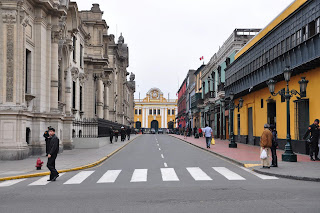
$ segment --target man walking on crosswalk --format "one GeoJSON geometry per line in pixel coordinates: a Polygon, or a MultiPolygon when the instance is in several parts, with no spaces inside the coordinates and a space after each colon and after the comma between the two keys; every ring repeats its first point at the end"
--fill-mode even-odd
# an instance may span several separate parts
{"type": "Polygon", "coordinates": [[[57,155],[59,151],[59,139],[55,134],[55,130],[54,128],[50,128],[49,130],[50,140],[49,150],[47,166],[51,173],[50,172],[50,177],[48,181],[54,181],[59,177],[59,173],[57,171],[55,167],[55,161],[57,157],[57,155]]]}

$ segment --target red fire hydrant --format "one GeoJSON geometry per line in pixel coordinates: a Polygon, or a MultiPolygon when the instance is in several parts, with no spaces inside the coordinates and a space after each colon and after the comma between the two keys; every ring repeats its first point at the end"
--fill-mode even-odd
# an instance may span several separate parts
{"type": "Polygon", "coordinates": [[[36,162],[36,166],[34,166],[38,169],[36,170],[41,170],[41,168],[43,163],[44,162],[40,160],[42,159],[38,158],[36,162]]]}

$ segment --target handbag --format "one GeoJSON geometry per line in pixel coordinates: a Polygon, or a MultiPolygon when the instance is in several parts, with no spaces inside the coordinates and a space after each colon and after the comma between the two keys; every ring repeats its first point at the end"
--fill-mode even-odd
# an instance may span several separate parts
{"type": "Polygon", "coordinates": [[[263,149],[260,156],[260,159],[265,160],[263,159],[267,159],[267,153],[265,149],[263,149]]]}
{"type": "Polygon", "coordinates": [[[211,145],[215,145],[215,140],[216,139],[212,138],[211,143],[211,145]]]}

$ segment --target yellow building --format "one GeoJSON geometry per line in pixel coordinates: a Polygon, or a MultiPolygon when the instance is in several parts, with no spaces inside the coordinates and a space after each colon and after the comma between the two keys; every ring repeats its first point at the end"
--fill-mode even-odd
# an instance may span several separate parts
{"type": "Polygon", "coordinates": [[[320,104],[319,92],[320,72],[320,19],[319,14],[313,16],[309,15],[320,2],[320,0],[296,0],[290,5],[269,24],[262,31],[237,53],[235,61],[230,65],[226,71],[226,81],[225,85],[226,97],[231,97],[230,94],[234,94],[235,105],[233,125],[234,133],[238,142],[259,145],[260,137],[263,131],[263,126],[267,123],[275,125],[278,131],[279,147],[283,149],[285,147],[287,134],[287,110],[286,101],[282,91],[287,89],[286,81],[284,79],[284,70],[288,67],[292,75],[288,83],[291,96],[290,103],[290,134],[292,141],[293,152],[308,153],[308,147],[303,139],[304,134],[309,126],[315,119],[320,118],[320,112],[319,108],[320,104]],[[306,90],[306,95],[300,96],[300,85],[302,77],[309,81],[306,90]],[[271,94],[268,88],[267,83],[270,79],[275,79],[275,94],[271,94]],[[240,99],[243,104],[238,104],[240,99]]]}
{"type": "Polygon", "coordinates": [[[170,129],[175,128],[175,119],[177,112],[177,99],[168,99],[164,98],[163,94],[159,88],[153,88],[148,91],[145,98],[140,100],[135,100],[134,120],[135,124],[135,128],[139,129],[142,128],[152,128],[156,129],[163,128],[168,128],[170,129]]]}

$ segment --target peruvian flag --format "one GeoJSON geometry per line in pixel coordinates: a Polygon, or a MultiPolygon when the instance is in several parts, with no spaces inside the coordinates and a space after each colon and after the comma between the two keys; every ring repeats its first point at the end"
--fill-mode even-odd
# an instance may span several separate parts
{"type": "Polygon", "coordinates": [[[205,59],[204,58],[203,55],[201,58],[200,56],[200,61],[205,59]]]}

